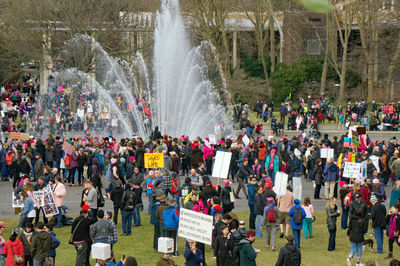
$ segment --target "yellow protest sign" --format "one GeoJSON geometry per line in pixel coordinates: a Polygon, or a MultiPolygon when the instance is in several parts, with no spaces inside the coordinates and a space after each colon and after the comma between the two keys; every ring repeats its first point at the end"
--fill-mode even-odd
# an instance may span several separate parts
{"type": "Polygon", "coordinates": [[[163,154],[161,153],[145,153],[144,156],[145,164],[145,168],[164,168],[164,163],[163,154]]]}

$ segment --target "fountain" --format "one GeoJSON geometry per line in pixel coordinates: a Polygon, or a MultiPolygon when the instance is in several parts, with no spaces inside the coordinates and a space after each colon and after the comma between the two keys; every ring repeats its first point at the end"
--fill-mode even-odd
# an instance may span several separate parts
{"type": "Polygon", "coordinates": [[[203,55],[204,47],[213,48],[206,42],[202,42],[199,46],[191,48],[180,11],[178,0],[163,0],[160,11],[156,13],[154,36],[154,49],[152,71],[152,75],[148,75],[148,69],[141,54],[137,52],[133,66],[133,72],[126,62],[114,58],[107,54],[100,45],[89,36],[79,35],[67,42],[68,45],[76,45],[76,48],[82,47],[82,42],[89,42],[95,59],[95,78],[91,75],[74,70],[63,70],[56,74],[59,82],[70,84],[79,77],[92,86],[98,93],[99,100],[110,103],[111,111],[122,122],[124,133],[131,135],[132,131],[142,137],[147,137],[155,126],[159,127],[161,132],[173,136],[187,135],[193,138],[198,136],[206,137],[210,134],[221,135],[230,134],[234,129],[231,121],[227,116],[227,109],[221,102],[220,97],[213,84],[207,77],[208,68],[203,55]],[[120,93],[126,102],[132,104],[129,111],[133,121],[126,119],[116,103],[115,93],[120,93]],[[137,76],[141,77],[145,93],[141,95],[140,102],[135,96],[139,96],[137,76]],[[151,116],[143,112],[145,108],[150,110],[151,116]],[[130,126],[131,121],[134,127],[130,126]]]}

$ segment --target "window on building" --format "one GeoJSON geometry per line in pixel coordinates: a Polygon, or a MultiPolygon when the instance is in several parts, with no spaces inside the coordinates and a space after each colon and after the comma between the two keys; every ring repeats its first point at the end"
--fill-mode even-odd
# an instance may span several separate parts
{"type": "Polygon", "coordinates": [[[321,53],[321,44],[319,40],[308,40],[307,43],[307,54],[310,55],[320,55],[321,53]]]}

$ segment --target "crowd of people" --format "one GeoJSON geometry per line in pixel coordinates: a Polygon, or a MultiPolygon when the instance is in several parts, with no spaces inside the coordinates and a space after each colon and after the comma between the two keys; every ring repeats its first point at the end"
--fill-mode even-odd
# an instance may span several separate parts
{"type": "MultiPolygon", "coordinates": [[[[21,255],[26,261],[33,260],[42,262],[54,254],[58,243],[52,227],[62,227],[68,222],[63,215],[65,208],[64,198],[70,187],[82,185],[81,209],[80,216],[71,222],[71,242],[76,248],[76,265],[88,265],[91,243],[116,244],[119,231],[122,237],[129,237],[132,233],[132,226],[142,226],[141,213],[146,200],[151,223],[154,227],[153,248],[157,251],[159,237],[168,237],[174,240],[173,256],[180,256],[177,245],[177,232],[179,225],[179,209],[183,208],[213,216],[213,256],[218,265],[256,265],[256,258],[259,251],[251,246],[255,239],[263,237],[265,228],[266,248],[275,251],[277,237],[285,237],[287,244],[280,249],[277,265],[301,265],[301,232],[304,228],[304,238],[312,238],[314,210],[310,197],[295,198],[293,193],[294,179],[300,177],[315,184],[313,200],[320,201],[321,187],[325,185],[326,223],[329,234],[328,251],[336,251],[337,218],[340,218],[340,227],[346,230],[351,244],[348,265],[355,255],[357,265],[361,265],[362,248],[366,240],[371,240],[369,232],[373,231],[378,253],[383,253],[383,242],[386,236],[389,246],[387,258],[393,258],[394,243],[400,245],[398,233],[400,226],[400,153],[397,139],[370,141],[367,136],[365,147],[345,147],[344,136],[330,140],[328,135],[319,140],[299,134],[290,139],[284,137],[263,136],[251,139],[247,146],[240,135],[236,140],[230,136],[220,138],[216,144],[210,144],[209,139],[196,138],[191,140],[184,136],[174,138],[163,134],[156,129],[148,142],[139,137],[122,139],[118,142],[112,136],[100,138],[88,134],[83,137],[67,138],[49,134],[46,139],[8,140],[1,146],[1,175],[3,180],[11,180],[16,193],[23,201],[25,206],[21,212],[19,228],[13,232],[9,241],[1,241],[3,253],[10,262],[10,247],[14,247],[14,254],[21,255]],[[221,185],[213,184],[210,177],[214,158],[217,151],[231,152],[232,156],[228,178],[221,185]],[[33,196],[33,192],[42,190],[47,184],[51,187],[58,212],[54,220],[49,222],[33,196]],[[164,169],[145,169],[145,153],[163,153],[164,169]],[[244,193],[250,212],[248,225],[235,214],[235,203],[244,193]],[[35,239],[34,231],[51,236],[45,251],[37,251],[33,248],[34,240],[25,241],[25,237],[35,239]],[[342,177],[346,162],[356,162],[362,165],[359,177],[352,179],[342,177]],[[278,173],[289,176],[285,195],[277,195],[273,188],[278,173]],[[321,150],[327,148],[333,149],[333,158],[321,158],[321,150]],[[113,202],[113,212],[104,211],[105,198],[113,202]],[[392,187],[390,195],[386,194],[385,189],[388,185],[392,187]],[[384,203],[389,199],[389,211],[384,203]],[[66,142],[73,150],[65,149],[66,142]],[[37,256],[35,252],[47,254],[37,256]],[[232,183],[237,183],[236,190],[232,183]]],[[[183,254],[187,265],[205,265],[205,244],[188,240],[183,254]]],[[[163,253],[158,265],[175,265],[169,254],[163,253]]],[[[112,265],[114,258],[97,262],[101,265],[112,265]]],[[[38,235],[38,241],[46,241],[38,235]]],[[[5,229],[5,224],[1,222],[0,227],[5,229]]]]}

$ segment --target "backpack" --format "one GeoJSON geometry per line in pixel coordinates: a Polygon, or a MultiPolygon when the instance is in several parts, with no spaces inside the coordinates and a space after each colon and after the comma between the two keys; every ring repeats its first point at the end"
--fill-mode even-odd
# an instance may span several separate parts
{"type": "Polygon", "coordinates": [[[295,249],[295,250],[287,254],[286,266],[287,265],[296,266],[300,266],[300,260],[301,262],[299,251],[296,246],[295,249]]]}
{"type": "Polygon", "coordinates": [[[301,208],[294,208],[293,220],[296,225],[301,225],[303,221],[303,217],[302,213],[301,208]]]}
{"type": "Polygon", "coordinates": [[[64,158],[65,166],[70,167],[70,156],[69,155],[65,155],[64,158]]]}
{"type": "Polygon", "coordinates": [[[101,193],[98,190],[97,192],[97,207],[100,208],[104,207],[105,203],[105,200],[101,193]]]}
{"type": "Polygon", "coordinates": [[[276,206],[272,205],[267,209],[266,213],[267,217],[267,221],[271,223],[275,223],[276,221],[276,213],[274,207],[276,206]]]}

